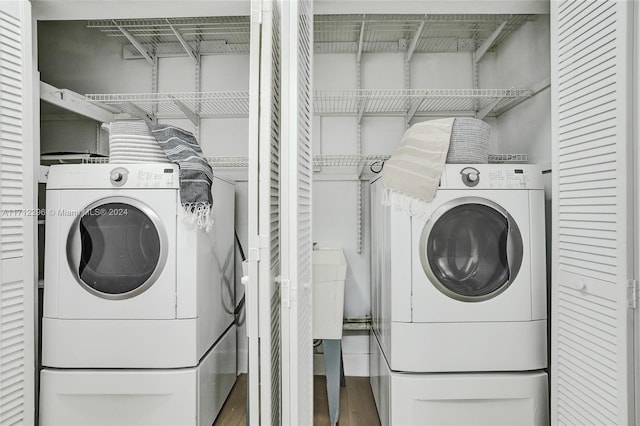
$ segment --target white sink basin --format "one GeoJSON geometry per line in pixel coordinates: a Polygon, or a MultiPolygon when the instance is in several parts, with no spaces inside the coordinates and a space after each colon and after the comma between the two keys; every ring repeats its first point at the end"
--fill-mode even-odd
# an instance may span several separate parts
{"type": "Polygon", "coordinates": [[[344,293],[347,265],[343,250],[339,248],[319,248],[312,251],[313,279],[312,291],[313,295],[313,312],[312,335],[313,339],[341,339],[342,333],[344,298],[344,293]]]}
{"type": "Polygon", "coordinates": [[[338,280],[345,280],[346,276],[347,264],[343,250],[339,248],[320,248],[312,250],[313,282],[320,282],[338,280]]]}

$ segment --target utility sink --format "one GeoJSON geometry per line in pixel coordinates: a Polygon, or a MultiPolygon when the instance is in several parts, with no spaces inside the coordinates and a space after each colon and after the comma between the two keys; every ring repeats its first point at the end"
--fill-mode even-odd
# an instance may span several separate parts
{"type": "Polygon", "coordinates": [[[342,331],[344,300],[344,292],[347,268],[347,262],[343,250],[339,248],[317,248],[312,251],[313,277],[313,326],[312,335],[314,339],[341,339],[342,331]]]}

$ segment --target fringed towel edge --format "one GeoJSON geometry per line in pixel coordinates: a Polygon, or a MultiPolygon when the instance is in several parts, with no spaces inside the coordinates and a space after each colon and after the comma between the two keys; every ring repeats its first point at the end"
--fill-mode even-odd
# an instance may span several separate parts
{"type": "Polygon", "coordinates": [[[194,203],[186,203],[182,204],[185,213],[184,218],[185,222],[192,225],[196,225],[197,227],[209,232],[212,226],[213,226],[212,205],[204,202],[198,202],[194,203]]]}
{"type": "Polygon", "coordinates": [[[429,215],[432,211],[431,204],[423,200],[409,196],[398,191],[398,190],[387,188],[383,186],[383,198],[382,203],[386,206],[390,206],[395,209],[403,212],[411,216],[423,217],[429,215]]]}

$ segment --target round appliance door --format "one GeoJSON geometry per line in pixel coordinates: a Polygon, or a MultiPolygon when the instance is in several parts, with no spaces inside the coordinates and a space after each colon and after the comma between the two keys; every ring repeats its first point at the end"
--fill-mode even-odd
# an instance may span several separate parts
{"type": "Polygon", "coordinates": [[[466,302],[478,302],[493,298],[506,290],[516,277],[522,263],[523,245],[521,233],[516,223],[508,212],[497,204],[485,199],[473,197],[466,197],[450,201],[436,210],[423,229],[420,241],[420,257],[423,269],[434,286],[445,295],[454,299],[466,302]]]}
{"type": "Polygon", "coordinates": [[[167,256],[167,235],[158,217],[152,209],[139,201],[123,197],[108,197],[91,204],[80,213],[71,226],[67,241],[67,259],[73,275],[81,286],[94,295],[108,299],[126,299],[139,295],[153,285],[163,269],[167,256]]]}

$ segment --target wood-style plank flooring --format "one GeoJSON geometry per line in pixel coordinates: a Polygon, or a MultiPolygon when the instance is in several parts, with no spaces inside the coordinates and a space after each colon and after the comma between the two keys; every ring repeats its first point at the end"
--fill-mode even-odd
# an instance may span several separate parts
{"type": "MultiPolygon", "coordinates": [[[[380,424],[369,383],[369,377],[346,377],[346,387],[341,388],[339,426],[375,426],[380,424]]],[[[246,394],[247,378],[244,374],[239,376],[233,389],[214,425],[219,426],[246,426],[246,394]]],[[[327,400],[325,376],[314,376],[314,426],[326,426],[330,425],[327,400]]]]}
{"type": "Polygon", "coordinates": [[[237,379],[233,388],[214,424],[216,426],[246,426],[247,382],[247,374],[241,374],[237,379]]]}

